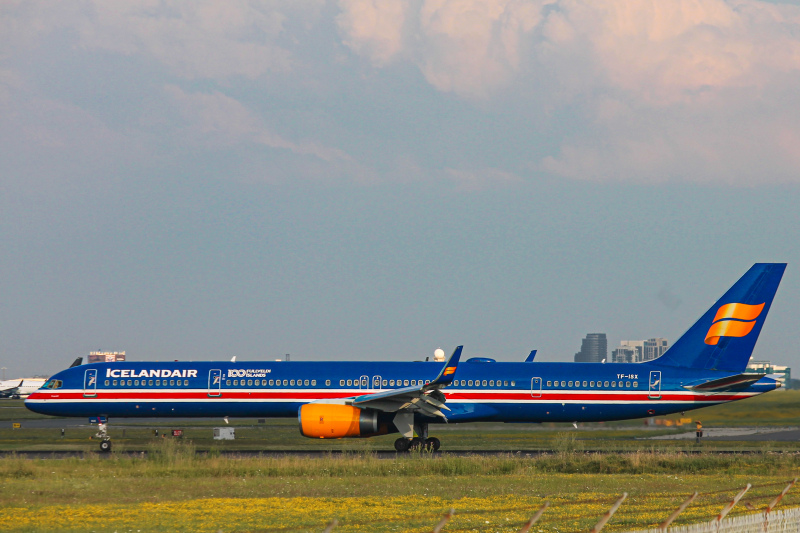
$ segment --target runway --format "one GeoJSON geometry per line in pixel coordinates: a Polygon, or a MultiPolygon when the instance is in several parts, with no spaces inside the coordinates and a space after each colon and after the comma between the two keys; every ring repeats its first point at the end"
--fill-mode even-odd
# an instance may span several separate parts
{"type": "MultiPolygon", "coordinates": [[[[702,440],[717,441],[750,441],[779,442],[791,442],[800,440],[800,428],[796,427],[777,428],[771,427],[706,428],[704,426],[702,440]]],[[[697,437],[694,430],[678,433],[651,437],[647,437],[646,440],[693,440],[697,437]]]]}

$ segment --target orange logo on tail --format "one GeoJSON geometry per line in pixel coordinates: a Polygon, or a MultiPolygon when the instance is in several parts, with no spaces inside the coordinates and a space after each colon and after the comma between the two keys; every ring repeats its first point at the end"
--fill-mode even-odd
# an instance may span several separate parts
{"type": "Polygon", "coordinates": [[[447,367],[444,372],[443,376],[451,375],[452,374],[456,371],[456,367],[447,367]]]}
{"type": "Polygon", "coordinates": [[[721,337],[743,337],[750,333],[755,324],[755,320],[760,314],[764,307],[765,303],[758,305],[750,305],[738,303],[732,303],[721,306],[717,312],[705,339],[705,343],[709,345],[716,345],[721,337]]]}

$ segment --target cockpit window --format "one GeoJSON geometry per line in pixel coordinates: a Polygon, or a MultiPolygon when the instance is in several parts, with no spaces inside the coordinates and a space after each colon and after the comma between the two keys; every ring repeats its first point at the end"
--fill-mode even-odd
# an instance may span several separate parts
{"type": "Polygon", "coordinates": [[[63,383],[61,380],[50,379],[43,387],[44,388],[53,389],[57,389],[62,387],[63,383]]]}

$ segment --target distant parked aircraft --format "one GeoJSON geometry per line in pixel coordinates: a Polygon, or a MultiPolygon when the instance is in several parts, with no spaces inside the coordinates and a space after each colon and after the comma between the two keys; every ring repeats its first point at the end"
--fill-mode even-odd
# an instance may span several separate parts
{"type": "Polygon", "coordinates": [[[43,386],[47,380],[40,378],[20,378],[16,379],[0,381],[0,398],[26,398],[31,394],[43,386]]]}
{"type": "MultiPolygon", "coordinates": [[[[779,388],[781,383],[763,374],[744,373],[786,266],[781,264],[754,264],[662,357],[642,363],[551,363],[534,361],[534,352],[522,363],[499,363],[487,358],[474,358],[459,364],[462,347],[457,347],[447,363],[427,362],[251,362],[97,363],[73,367],[58,373],[24,402],[34,412],[60,416],[129,417],[298,417],[302,435],[313,438],[367,437],[390,433],[401,433],[394,446],[399,451],[422,446],[439,449],[439,439],[428,436],[429,424],[484,421],[503,422],[565,422],[622,420],[673,413],[747,398],[779,388]]],[[[101,450],[110,450],[110,441],[102,434],[101,450]]]]}

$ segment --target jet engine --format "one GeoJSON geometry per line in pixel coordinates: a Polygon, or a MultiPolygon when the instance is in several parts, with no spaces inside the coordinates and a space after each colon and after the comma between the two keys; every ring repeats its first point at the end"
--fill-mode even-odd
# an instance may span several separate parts
{"type": "Polygon", "coordinates": [[[387,432],[387,428],[379,426],[378,411],[361,409],[349,405],[314,403],[310,403],[300,407],[298,414],[301,435],[311,438],[327,438],[366,437],[387,432]]]}

